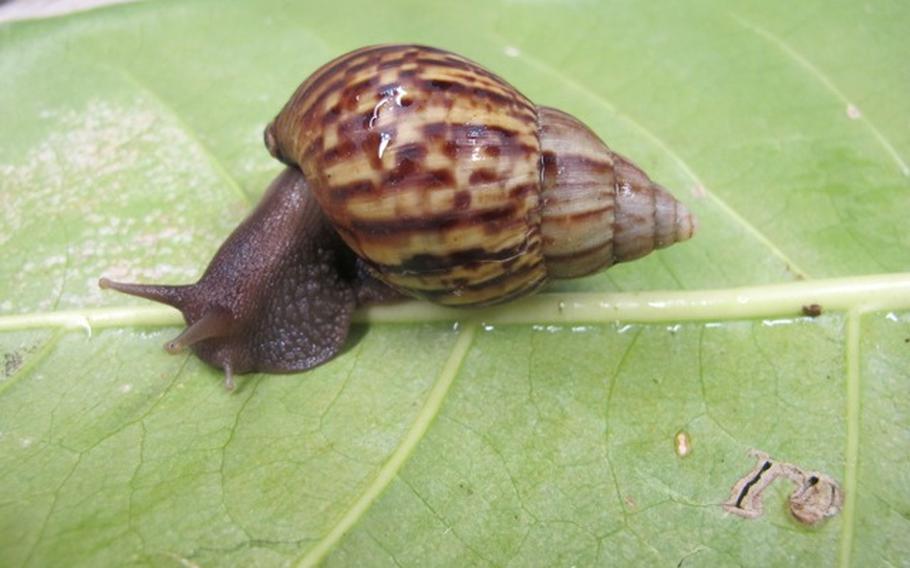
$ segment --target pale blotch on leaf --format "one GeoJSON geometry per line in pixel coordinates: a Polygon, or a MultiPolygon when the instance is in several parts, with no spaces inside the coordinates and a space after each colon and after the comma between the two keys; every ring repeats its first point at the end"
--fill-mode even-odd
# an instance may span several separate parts
{"type": "Polygon", "coordinates": [[[862,114],[858,107],[851,103],[848,103],[846,110],[847,116],[851,119],[856,120],[862,117],[862,114]]]}
{"type": "MultiPolygon", "coordinates": [[[[4,185],[4,205],[0,210],[0,247],[13,236],[38,228],[32,212],[40,211],[71,232],[66,235],[67,254],[61,254],[60,246],[34,242],[28,262],[10,276],[13,289],[27,289],[34,281],[51,276],[64,286],[32,307],[43,311],[59,306],[78,307],[100,303],[102,297],[96,285],[97,274],[108,267],[111,259],[117,259],[121,269],[134,278],[182,280],[197,276],[197,265],[180,266],[164,263],[148,268],[149,250],[169,259],[168,246],[184,246],[192,243],[217,242],[218,235],[188,223],[175,227],[174,219],[181,219],[181,211],[197,205],[187,195],[201,202],[220,193],[223,182],[217,174],[199,166],[209,159],[203,150],[178,123],[163,120],[156,103],[139,96],[123,104],[95,98],[76,109],[43,109],[40,116],[55,120],[55,128],[16,163],[0,163],[0,177],[4,185]],[[135,205],[136,187],[147,187],[157,206],[142,219],[122,218],[119,214],[135,205]],[[83,273],[94,278],[79,278],[83,273]]],[[[13,305],[0,307],[9,312],[13,305]]]]}
{"type": "Polygon", "coordinates": [[[518,57],[521,55],[521,51],[517,47],[509,45],[511,46],[505,46],[504,51],[505,55],[512,57],[518,57]]]}
{"type": "Polygon", "coordinates": [[[692,444],[691,439],[688,433],[684,431],[680,431],[674,436],[676,454],[680,457],[683,458],[689,455],[692,450],[692,444]]]}

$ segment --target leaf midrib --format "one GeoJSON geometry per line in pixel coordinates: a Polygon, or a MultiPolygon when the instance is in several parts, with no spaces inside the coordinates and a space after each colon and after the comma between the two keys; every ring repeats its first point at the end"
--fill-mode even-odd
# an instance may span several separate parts
{"type": "MultiPolygon", "coordinates": [[[[853,311],[863,312],[910,309],[910,273],[891,273],[865,276],[814,280],[723,289],[602,293],[544,293],[504,305],[480,309],[456,309],[416,301],[360,308],[354,319],[360,323],[419,323],[463,320],[468,318],[490,324],[534,324],[635,322],[650,323],[685,321],[728,320],[781,316],[799,316],[803,305],[819,304],[824,312],[853,311]]],[[[181,325],[183,321],[178,311],[165,306],[135,305],[55,311],[43,311],[0,316],[0,332],[47,328],[82,329],[90,336],[95,329],[138,326],[157,327],[181,325]]]]}

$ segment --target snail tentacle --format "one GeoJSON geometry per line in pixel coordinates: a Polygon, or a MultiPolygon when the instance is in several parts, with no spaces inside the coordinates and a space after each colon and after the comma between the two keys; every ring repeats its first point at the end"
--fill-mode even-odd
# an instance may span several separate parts
{"type": "Polygon", "coordinates": [[[224,337],[230,334],[232,323],[230,314],[222,310],[215,309],[207,312],[199,319],[194,322],[176,337],[165,344],[165,350],[172,354],[176,354],[184,349],[204,340],[219,337],[224,337]]]}
{"type": "Polygon", "coordinates": [[[192,285],[164,285],[129,283],[114,281],[107,278],[100,278],[98,284],[101,289],[112,289],[122,293],[135,296],[165,304],[180,309],[185,302],[188,290],[192,288],[192,285]]]}

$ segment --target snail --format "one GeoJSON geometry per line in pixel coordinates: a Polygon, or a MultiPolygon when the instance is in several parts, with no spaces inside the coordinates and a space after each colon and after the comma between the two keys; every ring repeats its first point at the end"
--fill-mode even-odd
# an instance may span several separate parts
{"type": "Polygon", "coordinates": [[[252,372],[290,372],[306,370],[331,359],[344,345],[354,309],[359,305],[415,297],[450,306],[476,306],[500,303],[534,293],[550,279],[581,277],[691,237],[698,224],[687,208],[627,159],[613,152],[587,127],[566,112],[534,104],[500,77],[464,57],[439,49],[415,45],[386,45],[361,48],[330,61],[305,80],[263,134],[269,153],[286,165],[253,211],[225,241],[198,282],[184,286],[129,284],[101,278],[99,286],[171,305],[182,312],[188,327],[164,347],[171,353],[189,347],[205,362],[224,370],[226,387],[233,388],[233,374],[252,372]]]}

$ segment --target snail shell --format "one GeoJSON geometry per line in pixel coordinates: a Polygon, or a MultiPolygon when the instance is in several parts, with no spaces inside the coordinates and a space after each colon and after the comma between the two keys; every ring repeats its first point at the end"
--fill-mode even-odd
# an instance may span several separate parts
{"type": "Polygon", "coordinates": [[[687,209],[631,162],[610,150],[590,129],[563,111],[537,106],[496,75],[460,55],[414,44],[365,47],[329,62],[307,78],[263,134],[269,153],[288,165],[267,190],[256,210],[228,237],[197,284],[182,286],[128,284],[102,279],[99,285],[175,306],[182,311],[189,327],[165,348],[173,352],[189,346],[204,360],[225,370],[228,387],[233,374],[254,371],[287,372],[308,369],[333,357],[344,344],[353,310],[359,304],[388,301],[404,294],[448,305],[483,305],[507,301],[537,291],[549,278],[580,277],[692,237],[697,223],[687,209]]]}
{"type": "Polygon", "coordinates": [[[347,245],[369,264],[379,278],[401,292],[443,304],[466,305],[498,303],[531,293],[550,279],[582,276],[691,237],[696,225],[688,210],[629,161],[611,151],[594,133],[570,115],[551,108],[538,107],[502,79],[463,57],[426,46],[371,46],[342,56],[320,68],[299,87],[265,133],[267,147],[275,157],[302,170],[323,210],[347,245]]]}

